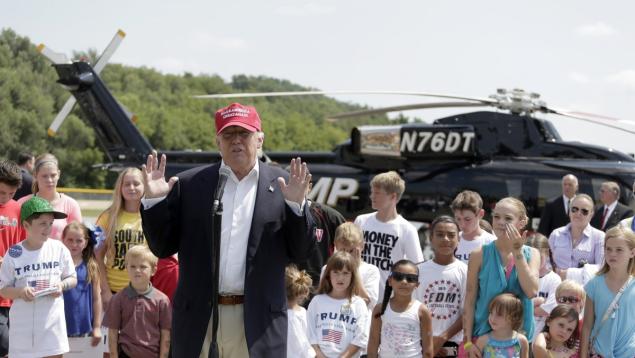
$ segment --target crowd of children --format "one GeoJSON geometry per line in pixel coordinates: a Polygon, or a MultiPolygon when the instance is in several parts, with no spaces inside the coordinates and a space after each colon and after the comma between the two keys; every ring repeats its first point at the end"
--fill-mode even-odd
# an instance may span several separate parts
{"type": "MultiPolygon", "coordinates": [[[[619,225],[605,234],[600,272],[581,284],[558,276],[548,238],[536,233],[528,237],[525,230],[528,220],[523,203],[511,197],[498,201],[492,213],[491,233],[483,229],[483,202],[478,193],[463,190],[450,205],[454,216],[438,216],[427,229],[434,258],[424,261],[416,229],[397,212],[397,205],[406,187],[396,171],[377,175],[371,182],[371,200],[373,211],[336,227],[333,254],[327,259],[318,283],[292,263],[286,271],[288,335],[287,357],[521,357],[556,358],[600,356],[605,357],[635,357],[635,283],[635,232],[619,225]]],[[[88,339],[97,346],[107,334],[110,357],[165,357],[169,356],[171,314],[170,299],[178,281],[177,259],[158,260],[146,246],[138,212],[144,189],[140,170],[131,168],[124,170],[116,181],[112,204],[96,221],[103,230],[103,237],[82,224],[70,198],[55,191],[60,172],[53,155],[42,155],[35,164],[34,194],[18,202],[12,199],[20,183],[20,169],[10,161],[0,162],[0,357],[58,357],[69,351],[69,337],[88,339]]]]}
{"type": "Polygon", "coordinates": [[[70,339],[87,339],[94,348],[103,344],[103,337],[107,334],[111,357],[167,357],[169,353],[169,337],[171,314],[169,295],[173,293],[178,279],[175,258],[168,259],[161,274],[157,274],[158,268],[157,260],[144,243],[138,211],[143,189],[141,174],[138,169],[129,168],[119,175],[113,195],[113,204],[97,221],[104,229],[103,238],[97,230],[91,230],[81,222],[79,207],[73,199],[57,191],[57,184],[60,174],[55,156],[44,154],[35,159],[33,193],[16,201],[12,198],[21,184],[21,169],[11,161],[0,161],[0,357],[60,357],[70,349],[70,339]],[[157,279],[157,288],[149,282],[157,279]]]}

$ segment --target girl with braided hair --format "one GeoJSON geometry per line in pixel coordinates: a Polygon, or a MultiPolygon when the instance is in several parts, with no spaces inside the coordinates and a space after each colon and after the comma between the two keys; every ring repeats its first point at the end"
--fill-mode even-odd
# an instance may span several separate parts
{"type": "Polygon", "coordinates": [[[433,354],[432,327],[430,310],[419,301],[413,298],[413,293],[419,285],[419,274],[417,266],[413,262],[404,259],[393,264],[391,271],[387,280],[382,303],[377,305],[373,311],[368,349],[368,358],[377,358],[380,351],[380,357],[424,357],[431,358],[433,354]]]}
{"type": "Polygon", "coordinates": [[[312,285],[312,280],[310,275],[304,270],[300,271],[294,264],[289,264],[285,270],[285,282],[287,297],[287,312],[288,320],[287,343],[287,358],[301,357],[314,358],[316,354],[308,339],[307,311],[301,305],[307,298],[310,293],[312,285]]]}

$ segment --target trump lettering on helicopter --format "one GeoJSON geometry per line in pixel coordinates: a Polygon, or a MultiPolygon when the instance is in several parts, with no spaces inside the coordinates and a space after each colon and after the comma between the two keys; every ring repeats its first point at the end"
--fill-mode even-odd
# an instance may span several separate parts
{"type": "Polygon", "coordinates": [[[308,198],[321,204],[325,204],[331,206],[335,206],[340,198],[348,198],[354,196],[357,192],[359,188],[359,182],[352,178],[344,178],[322,177],[317,180],[308,195],[308,198]]]}

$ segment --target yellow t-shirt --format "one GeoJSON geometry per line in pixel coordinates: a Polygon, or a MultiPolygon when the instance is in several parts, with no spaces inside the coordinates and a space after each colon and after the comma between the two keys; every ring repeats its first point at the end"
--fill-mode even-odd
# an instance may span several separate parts
{"type": "MultiPolygon", "coordinates": [[[[138,245],[146,245],[145,239],[143,234],[140,214],[138,212],[134,213],[123,211],[118,215],[117,225],[112,236],[114,253],[114,259],[109,263],[107,253],[105,259],[106,273],[109,286],[112,291],[118,292],[124,288],[129,284],[129,278],[125,266],[125,256],[129,248],[138,245]]],[[[109,215],[105,213],[97,219],[97,224],[104,229],[108,226],[109,215]]]]}

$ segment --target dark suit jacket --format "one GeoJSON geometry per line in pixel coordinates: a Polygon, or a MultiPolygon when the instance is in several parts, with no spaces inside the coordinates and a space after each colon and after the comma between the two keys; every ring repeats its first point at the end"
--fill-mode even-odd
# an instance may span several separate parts
{"type": "MultiPolygon", "coordinates": [[[[310,212],[316,224],[316,248],[311,254],[308,260],[302,262],[298,262],[298,268],[302,270],[306,270],[312,279],[312,284],[315,289],[319,286],[321,271],[334,250],[334,246],[335,232],[338,226],[345,222],[345,218],[336,210],[326,205],[321,204],[317,202],[311,202],[310,207],[310,212]]],[[[308,306],[308,299],[306,303],[308,306]]]]}
{"type": "Polygon", "coordinates": [[[14,200],[17,200],[16,201],[22,197],[32,194],[32,188],[33,178],[31,174],[26,170],[22,168],[21,167],[22,183],[21,187],[17,190],[15,195],[14,196],[14,200]]]}
{"type": "MultiPolygon", "coordinates": [[[[178,252],[179,260],[179,280],[173,302],[172,341],[172,357],[199,357],[212,310],[211,303],[213,291],[211,243],[213,229],[211,219],[213,195],[218,181],[219,163],[213,165],[195,168],[182,173],[166,199],[147,210],[141,210],[143,227],[150,249],[159,257],[167,257],[178,252]]],[[[285,286],[285,266],[290,260],[299,261],[305,259],[314,247],[314,222],[305,205],[304,216],[297,216],[286,204],[276,179],[280,176],[288,178],[288,173],[259,162],[260,170],[255,205],[246,255],[244,321],[246,340],[251,357],[286,357],[287,319],[287,304],[285,286]]]]}
{"type": "Polygon", "coordinates": [[[601,228],[603,211],[604,211],[604,205],[600,205],[596,210],[590,224],[594,227],[605,232],[609,229],[617,225],[622,220],[629,217],[633,216],[633,210],[629,207],[618,202],[617,205],[606,222],[604,229],[601,228]]]}
{"type": "Polygon", "coordinates": [[[538,231],[540,233],[547,237],[549,237],[552,231],[557,228],[567,225],[571,221],[565,211],[565,207],[562,194],[560,196],[553,198],[547,202],[543,210],[540,221],[538,231]]]}

